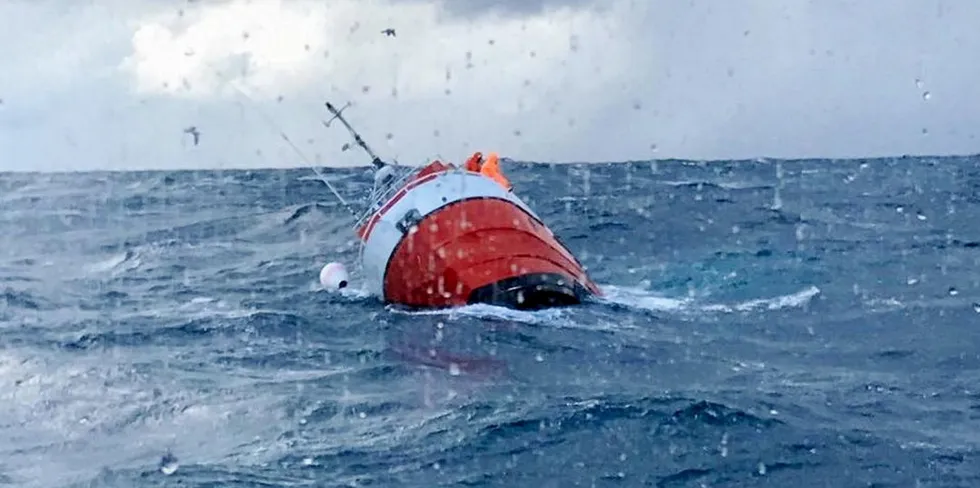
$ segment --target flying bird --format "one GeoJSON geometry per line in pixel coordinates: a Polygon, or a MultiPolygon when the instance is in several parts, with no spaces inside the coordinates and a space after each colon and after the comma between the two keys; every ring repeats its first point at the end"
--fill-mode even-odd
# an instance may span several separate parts
{"type": "Polygon", "coordinates": [[[392,37],[396,36],[396,34],[395,29],[391,28],[388,28],[383,30],[380,32],[384,34],[387,36],[392,37]]]}
{"type": "Polygon", "coordinates": [[[191,134],[193,138],[194,145],[197,146],[199,142],[199,140],[200,134],[195,126],[193,126],[186,128],[183,132],[187,134],[191,134]]]}

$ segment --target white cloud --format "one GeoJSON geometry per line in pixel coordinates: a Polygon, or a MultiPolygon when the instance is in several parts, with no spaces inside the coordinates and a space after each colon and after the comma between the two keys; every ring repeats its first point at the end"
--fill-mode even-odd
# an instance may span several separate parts
{"type": "Polygon", "coordinates": [[[980,4],[934,0],[899,1],[884,8],[871,3],[749,0],[718,2],[612,0],[593,8],[578,0],[561,9],[558,1],[502,4],[490,10],[486,1],[455,2],[452,9],[426,0],[243,1],[161,3],[147,0],[117,1],[71,6],[50,2],[0,5],[0,16],[8,26],[0,29],[0,147],[3,169],[290,166],[303,164],[262,117],[270,114],[295,142],[326,165],[364,164],[362,155],[338,152],[348,136],[340,129],[323,129],[323,101],[356,102],[349,115],[381,154],[412,164],[437,154],[458,161],[477,147],[520,159],[569,161],[641,159],[651,157],[725,158],[826,156],[830,157],[914,153],[962,153],[976,150],[980,71],[972,59],[980,44],[980,4]],[[193,124],[203,133],[196,148],[181,131],[193,124]],[[380,34],[388,26],[397,29],[396,38],[380,34]]]}
{"type": "MultiPolygon", "coordinates": [[[[337,104],[352,98],[365,108],[352,112],[359,121],[378,121],[365,131],[375,137],[393,133],[392,150],[415,161],[442,150],[454,151],[444,156],[458,159],[464,150],[462,142],[471,141],[514,150],[527,144],[521,137],[546,136],[553,128],[538,129],[524,119],[546,112],[565,97],[580,100],[576,105],[597,106],[608,102],[596,95],[608,85],[629,76],[629,44],[591,43],[575,51],[574,63],[568,61],[574,37],[598,36],[602,28],[592,12],[564,10],[533,18],[491,17],[477,23],[440,22],[440,11],[428,3],[411,3],[385,7],[352,0],[323,4],[319,2],[269,2],[258,4],[242,2],[203,7],[186,27],[176,28],[163,19],[143,25],[134,36],[134,55],[125,61],[140,93],[162,94],[208,101],[242,99],[241,89],[254,101],[271,102],[282,96],[295,113],[306,108],[304,136],[323,131],[316,119],[323,116],[322,100],[333,98],[337,104]],[[380,35],[389,22],[368,22],[394,9],[401,21],[393,38],[380,35]]],[[[539,150],[539,158],[550,154],[539,150]]]]}

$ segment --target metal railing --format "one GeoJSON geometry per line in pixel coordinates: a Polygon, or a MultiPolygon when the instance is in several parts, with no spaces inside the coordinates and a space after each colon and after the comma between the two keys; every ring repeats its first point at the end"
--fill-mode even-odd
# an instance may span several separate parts
{"type": "Polygon", "coordinates": [[[408,179],[422,168],[409,166],[390,166],[402,172],[389,182],[379,186],[377,184],[373,187],[368,199],[367,206],[361,213],[353,225],[354,229],[358,229],[376,212],[380,209],[383,204],[400,190],[408,179]]]}

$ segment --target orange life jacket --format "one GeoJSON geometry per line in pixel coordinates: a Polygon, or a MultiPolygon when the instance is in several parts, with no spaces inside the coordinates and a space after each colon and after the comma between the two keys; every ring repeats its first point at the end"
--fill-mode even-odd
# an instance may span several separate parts
{"type": "Polygon", "coordinates": [[[466,170],[474,172],[480,172],[483,161],[481,152],[475,152],[470,158],[466,160],[465,165],[466,170]]]}
{"type": "Polygon", "coordinates": [[[507,190],[511,190],[512,186],[508,179],[501,172],[499,164],[499,157],[495,152],[491,152],[480,168],[480,173],[494,180],[507,190]]]}

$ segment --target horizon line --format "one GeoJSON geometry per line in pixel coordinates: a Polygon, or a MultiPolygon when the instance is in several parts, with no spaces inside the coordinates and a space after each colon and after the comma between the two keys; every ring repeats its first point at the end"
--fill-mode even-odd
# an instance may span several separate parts
{"type": "MultiPolygon", "coordinates": [[[[773,157],[765,156],[730,159],[713,158],[709,159],[701,159],[674,157],[668,158],[633,159],[618,161],[531,161],[502,157],[504,161],[525,165],[620,165],[644,163],[722,163],[813,162],[821,161],[832,162],[867,162],[909,159],[951,159],[980,158],[980,152],[972,153],[879,155],[875,156],[827,157],[773,157]]],[[[59,175],[105,173],[148,173],[205,172],[228,171],[236,172],[255,171],[291,171],[309,169],[314,167],[328,171],[365,169],[371,167],[371,162],[356,165],[335,166],[319,165],[273,166],[223,166],[175,168],[156,167],[140,168],[115,168],[64,170],[0,170],[0,175],[59,175]]],[[[403,167],[422,167],[422,165],[396,164],[403,167]]],[[[433,157],[429,162],[437,160],[433,157]]]]}

